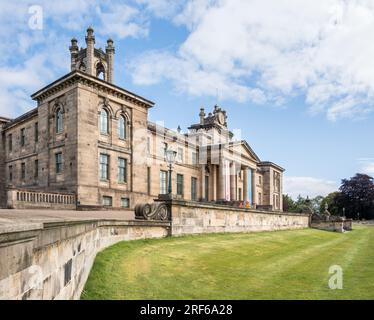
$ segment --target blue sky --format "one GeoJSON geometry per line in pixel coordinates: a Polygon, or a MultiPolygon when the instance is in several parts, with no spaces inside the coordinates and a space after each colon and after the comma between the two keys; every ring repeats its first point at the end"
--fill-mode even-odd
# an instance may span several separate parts
{"type": "Polygon", "coordinates": [[[50,1],[2,1],[0,3],[0,115],[14,117],[35,106],[29,96],[38,89],[68,72],[70,67],[68,46],[72,37],[77,37],[79,46],[84,46],[85,29],[92,24],[96,37],[96,47],[105,47],[107,38],[112,37],[116,49],[115,62],[115,83],[154,101],[157,105],[150,111],[150,121],[163,121],[168,128],[181,126],[183,130],[198,120],[199,107],[204,106],[208,112],[217,103],[227,110],[230,129],[241,129],[241,137],[246,139],[262,160],[271,160],[286,168],[284,190],[294,196],[298,194],[313,196],[320,194],[324,195],[338,187],[341,179],[352,176],[358,171],[374,175],[373,121],[374,117],[374,41],[370,37],[374,30],[374,5],[372,1],[358,0],[353,1],[329,0],[302,2],[295,0],[247,0],[211,0],[189,1],[154,0],[110,1],[66,0],[59,3],[50,1]]]}

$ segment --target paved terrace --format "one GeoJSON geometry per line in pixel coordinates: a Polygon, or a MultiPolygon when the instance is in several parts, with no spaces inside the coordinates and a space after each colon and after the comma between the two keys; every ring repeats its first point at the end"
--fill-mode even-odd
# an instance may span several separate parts
{"type": "Polygon", "coordinates": [[[36,226],[46,222],[56,222],[80,220],[96,220],[100,219],[117,220],[134,220],[135,218],[134,212],[131,210],[103,211],[86,211],[64,210],[31,209],[24,210],[18,209],[0,209],[0,233],[5,232],[19,231],[25,229],[29,229],[32,225],[36,226]]]}

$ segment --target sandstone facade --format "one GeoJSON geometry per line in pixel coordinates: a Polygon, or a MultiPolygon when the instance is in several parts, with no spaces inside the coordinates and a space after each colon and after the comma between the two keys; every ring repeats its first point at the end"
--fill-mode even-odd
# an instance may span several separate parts
{"type": "Polygon", "coordinates": [[[154,106],[154,102],[114,85],[114,52],[113,41],[109,38],[105,51],[96,48],[93,30],[89,27],[86,38],[87,48],[79,50],[77,40],[73,39],[70,47],[71,59],[71,72],[35,93],[31,96],[37,103],[37,108],[15,119],[0,118],[0,206],[16,207],[17,201],[33,202],[32,206],[51,207],[55,198],[45,206],[46,198],[38,196],[25,200],[7,196],[13,190],[60,193],[64,195],[75,194],[77,206],[107,206],[115,208],[128,207],[132,208],[138,203],[151,201],[161,193],[167,192],[168,164],[165,159],[165,149],[173,148],[177,154],[172,173],[172,183],[173,195],[177,198],[187,200],[242,204],[255,208],[282,211],[282,200],[283,168],[271,162],[262,162],[245,140],[237,141],[228,128],[226,111],[216,105],[211,113],[206,114],[204,108],[200,110],[198,123],[191,125],[186,133],[170,130],[149,121],[148,110],[154,106]]]}

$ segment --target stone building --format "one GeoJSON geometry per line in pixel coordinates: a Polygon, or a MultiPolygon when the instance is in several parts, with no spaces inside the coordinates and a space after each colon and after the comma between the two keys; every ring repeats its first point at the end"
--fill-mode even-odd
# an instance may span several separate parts
{"type": "Polygon", "coordinates": [[[86,49],[79,49],[77,39],[72,39],[70,48],[71,60],[71,72],[38,91],[30,97],[38,103],[36,108],[15,119],[0,118],[0,203],[1,207],[22,208],[44,207],[59,208],[98,208],[109,207],[114,208],[133,207],[138,203],[153,201],[158,195],[168,193],[168,164],[165,159],[165,151],[171,148],[177,152],[172,174],[173,196],[184,200],[218,202],[233,205],[243,205],[277,211],[282,211],[282,184],[284,169],[274,163],[261,161],[245,140],[237,141],[228,128],[226,111],[217,106],[207,114],[201,107],[198,123],[191,125],[186,133],[167,129],[148,120],[148,110],[155,105],[152,101],[114,85],[114,49],[112,40],[108,39],[105,51],[95,48],[94,29],[88,28],[86,38],[86,49]]]}

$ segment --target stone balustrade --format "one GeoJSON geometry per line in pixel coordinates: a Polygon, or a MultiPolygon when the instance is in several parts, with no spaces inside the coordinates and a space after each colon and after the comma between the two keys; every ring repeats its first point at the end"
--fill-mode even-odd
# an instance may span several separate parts
{"type": "Polygon", "coordinates": [[[51,192],[41,192],[32,190],[12,189],[7,191],[8,195],[7,207],[11,209],[28,209],[39,208],[62,209],[76,209],[76,195],[71,193],[51,192]]]}

